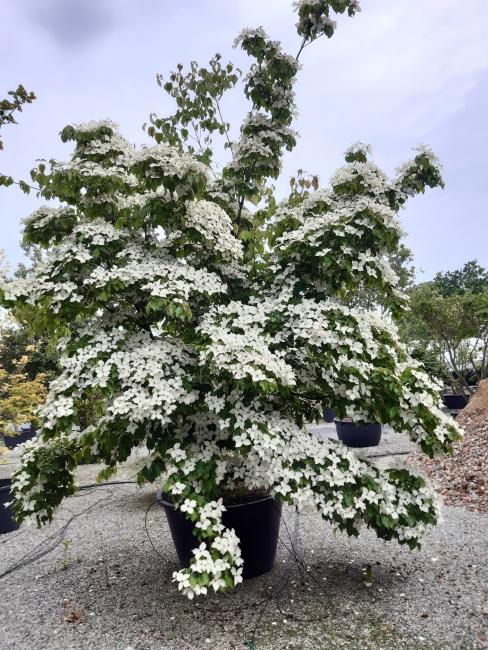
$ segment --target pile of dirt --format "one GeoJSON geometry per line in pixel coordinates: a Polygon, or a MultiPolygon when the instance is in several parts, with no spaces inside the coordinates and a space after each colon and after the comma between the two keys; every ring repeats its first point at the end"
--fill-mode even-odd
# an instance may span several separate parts
{"type": "Polygon", "coordinates": [[[461,505],[471,510],[482,512],[488,512],[488,379],[479,383],[478,389],[464,410],[458,415],[457,420],[464,430],[464,439],[459,443],[455,447],[453,456],[446,456],[434,459],[429,459],[422,455],[417,453],[411,456],[410,460],[425,471],[444,500],[447,505],[461,505]]]}
{"type": "Polygon", "coordinates": [[[461,415],[463,420],[467,417],[472,417],[474,416],[484,418],[485,422],[488,418],[488,379],[480,381],[476,392],[458,417],[458,422],[461,422],[461,415]]]}

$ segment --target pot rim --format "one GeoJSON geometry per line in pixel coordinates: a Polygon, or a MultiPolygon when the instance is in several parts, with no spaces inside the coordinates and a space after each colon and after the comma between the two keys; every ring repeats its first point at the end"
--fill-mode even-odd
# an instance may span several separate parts
{"type": "Polygon", "coordinates": [[[382,423],[378,422],[354,422],[350,420],[343,420],[338,418],[334,418],[334,423],[349,424],[355,425],[358,426],[362,426],[367,425],[365,426],[371,425],[375,425],[382,426],[382,423]]]}
{"type": "MultiPolygon", "coordinates": [[[[251,501],[247,501],[244,503],[230,504],[232,505],[225,506],[226,510],[237,508],[249,505],[253,505],[262,502],[271,500],[276,501],[275,497],[270,494],[268,495],[251,501]]],[[[164,498],[161,490],[158,490],[156,497],[157,500],[160,505],[170,507],[177,510],[175,504],[168,501],[164,498]]]]}

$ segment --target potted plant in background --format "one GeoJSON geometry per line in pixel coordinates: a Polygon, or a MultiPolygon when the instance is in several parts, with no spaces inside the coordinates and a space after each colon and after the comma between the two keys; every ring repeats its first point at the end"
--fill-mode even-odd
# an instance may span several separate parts
{"type": "Polygon", "coordinates": [[[240,538],[227,516],[233,505],[269,503],[266,525],[251,531],[271,543],[277,534],[275,501],[298,507],[311,506],[338,529],[357,536],[361,520],[382,538],[417,547],[426,528],[437,521],[436,499],[424,480],[403,469],[382,470],[333,441],[321,440],[306,430],[306,423],[321,418],[321,395],[333,396],[330,404],[339,416],[361,421],[373,416],[409,434],[428,455],[447,450],[461,436],[458,426],[440,410],[437,389],[400,341],[395,325],[376,312],[347,307],[342,300],[362,286],[378,289],[395,318],[406,304],[386,255],[398,247],[401,231],[395,214],[408,197],[443,184],[437,158],[423,147],[389,180],[369,159],[369,148],[358,143],[346,152],[346,164],[332,178],[331,185],[297,201],[276,203],[267,182],[279,175],[282,150],[294,148],[295,134],[290,127],[295,110],[292,88],[302,50],[321,35],[333,35],[332,7],[353,15],[358,7],[356,0],[340,2],[299,2],[298,32],[302,40],[297,58],[288,55],[260,29],[244,30],[236,42],[254,60],[244,86],[252,107],[235,142],[230,139],[230,126],[221,119],[220,98],[239,81],[234,66],[216,55],[205,70],[194,63],[186,75],[181,65],[162,86],[177,102],[177,112],[168,118],[152,117],[149,132],[157,141],[154,147],[133,148],[109,121],[67,126],[61,140],[74,142],[75,150],[69,163],[42,163],[31,173],[43,197],[59,199],[59,208],[40,208],[26,222],[24,241],[45,246],[48,255],[26,277],[2,282],[2,303],[7,307],[30,303],[48,306],[71,332],[62,342],[61,373],[50,385],[38,438],[25,444],[21,465],[14,478],[14,510],[19,522],[32,514],[40,525],[50,521],[58,504],[75,490],[74,469],[85,450],[101,465],[100,479],[108,478],[136,447],[146,445],[150,453],[137,479],[161,483],[167,507],[177,509],[189,521],[196,547],[190,555],[179,550],[184,565],[174,576],[180,590],[189,597],[230,588],[243,580],[243,561],[240,538]],[[79,404],[95,389],[104,396],[103,416],[78,434],[72,431],[79,404]],[[212,170],[212,136],[217,132],[227,139],[230,161],[219,174],[212,170]]]}
{"type": "Polygon", "coordinates": [[[323,409],[323,418],[326,423],[329,423],[334,422],[335,416],[335,411],[332,409],[328,407],[324,406],[323,409]]]}
{"type": "MultiPolygon", "coordinates": [[[[11,486],[11,480],[8,478],[0,478],[0,534],[5,534],[18,529],[18,525],[14,519],[11,504],[12,499],[11,486]]],[[[2,452],[0,451],[0,457],[2,452]]]]}
{"type": "Polygon", "coordinates": [[[442,398],[444,404],[449,411],[458,411],[463,409],[467,405],[469,397],[463,392],[461,393],[456,391],[455,393],[443,393],[442,398]]]}
{"type": "MultiPolygon", "coordinates": [[[[11,482],[9,478],[0,478],[0,534],[7,533],[17,529],[18,526],[13,516],[10,506],[10,502],[12,498],[11,493],[11,482]]],[[[4,444],[0,443],[0,467],[6,461],[7,449],[4,444]]]]}
{"type": "Polygon", "coordinates": [[[465,264],[463,268],[456,271],[437,274],[433,281],[420,284],[410,290],[410,311],[404,315],[403,330],[406,339],[413,342],[416,348],[422,347],[430,365],[432,358],[436,357],[435,365],[442,368],[442,379],[447,388],[443,396],[444,405],[450,410],[459,410],[464,407],[480,381],[488,377],[488,272],[477,264],[475,260],[465,264]]]}
{"type": "Polygon", "coordinates": [[[360,448],[374,446],[378,446],[381,439],[382,428],[380,423],[366,422],[354,422],[351,420],[337,420],[336,418],[335,423],[339,440],[349,447],[360,448]]]}

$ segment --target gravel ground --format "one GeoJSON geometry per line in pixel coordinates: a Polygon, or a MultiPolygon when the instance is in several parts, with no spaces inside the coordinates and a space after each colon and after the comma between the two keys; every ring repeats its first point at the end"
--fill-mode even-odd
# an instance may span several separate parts
{"type": "MultiPolygon", "coordinates": [[[[365,529],[357,540],[336,534],[314,514],[297,516],[289,509],[284,510],[277,562],[274,572],[247,582],[230,594],[214,596],[191,603],[179,595],[170,578],[178,563],[163,512],[154,500],[154,489],[129,485],[106,486],[82,491],[66,501],[51,527],[40,530],[27,527],[0,537],[0,574],[20,562],[20,568],[1,579],[0,647],[12,650],[176,650],[279,649],[326,650],[343,647],[353,650],[425,650],[430,649],[463,650],[488,648],[488,516],[456,507],[445,507],[444,522],[426,536],[421,552],[383,542],[365,529]],[[51,551],[28,565],[21,558],[35,549],[51,551]],[[373,569],[373,584],[369,587],[362,581],[362,568],[370,563],[373,569]]],[[[380,447],[363,453],[381,454],[409,449],[409,443],[387,429],[380,447]]],[[[96,470],[92,465],[79,468],[78,482],[91,483],[96,470]]],[[[332,435],[332,427],[325,425],[317,430],[318,435],[332,435]]],[[[396,460],[382,457],[377,462],[396,460]]]]}

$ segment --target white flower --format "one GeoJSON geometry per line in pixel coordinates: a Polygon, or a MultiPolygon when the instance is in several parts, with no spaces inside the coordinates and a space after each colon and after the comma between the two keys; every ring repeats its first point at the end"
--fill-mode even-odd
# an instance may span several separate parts
{"type": "Polygon", "coordinates": [[[185,501],[181,504],[180,509],[182,512],[186,512],[189,514],[193,514],[194,511],[197,505],[197,501],[190,499],[185,499],[185,501]]]}
{"type": "Polygon", "coordinates": [[[180,494],[185,490],[186,486],[185,484],[180,482],[176,482],[171,488],[171,493],[176,495],[180,494]]]}

